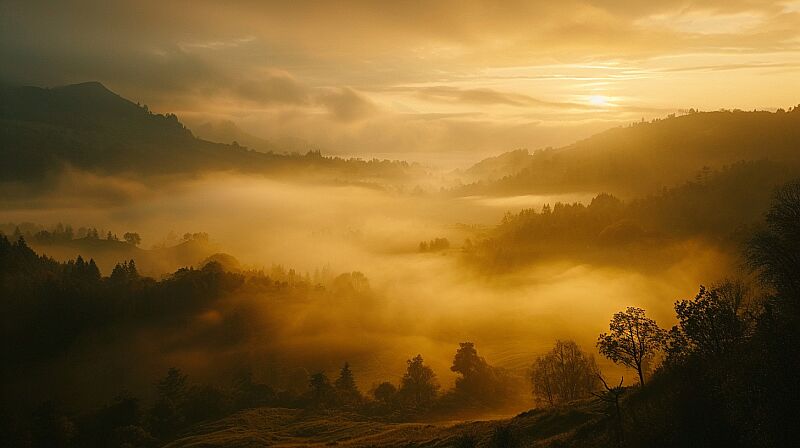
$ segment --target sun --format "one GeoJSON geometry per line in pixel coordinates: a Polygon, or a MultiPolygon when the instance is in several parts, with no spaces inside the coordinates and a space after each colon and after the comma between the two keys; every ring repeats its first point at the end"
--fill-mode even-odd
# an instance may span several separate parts
{"type": "Polygon", "coordinates": [[[594,95],[589,98],[589,102],[594,105],[601,106],[607,105],[608,103],[608,98],[604,96],[600,95],[594,95]]]}

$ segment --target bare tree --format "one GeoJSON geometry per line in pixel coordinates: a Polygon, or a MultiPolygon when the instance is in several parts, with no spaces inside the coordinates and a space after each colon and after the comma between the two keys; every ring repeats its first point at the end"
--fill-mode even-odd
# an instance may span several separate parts
{"type": "Polygon", "coordinates": [[[619,384],[614,387],[610,387],[602,375],[597,369],[596,376],[602,384],[606,393],[593,393],[593,395],[599,399],[605,405],[606,413],[615,420],[615,427],[616,443],[617,447],[621,447],[624,440],[624,434],[622,420],[620,401],[620,397],[625,391],[623,385],[624,377],[621,377],[619,384]]]}

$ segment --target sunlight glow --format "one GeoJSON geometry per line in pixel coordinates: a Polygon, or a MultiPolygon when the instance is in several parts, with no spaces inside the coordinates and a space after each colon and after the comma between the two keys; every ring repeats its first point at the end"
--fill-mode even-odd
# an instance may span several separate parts
{"type": "Polygon", "coordinates": [[[594,95],[589,98],[589,102],[593,105],[601,106],[605,106],[608,105],[608,98],[604,96],[600,95],[594,95]]]}

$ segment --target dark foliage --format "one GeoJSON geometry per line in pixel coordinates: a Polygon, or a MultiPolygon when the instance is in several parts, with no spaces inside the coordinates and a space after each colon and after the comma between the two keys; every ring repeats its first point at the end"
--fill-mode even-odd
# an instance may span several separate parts
{"type": "MultiPolygon", "coordinates": [[[[617,260],[629,261],[634,256],[638,262],[644,257],[649,260],[658,260],[661,252],[672,244],[696,237],[734,251],[750,234],[753,226],[760,221],[775,188],[793,177],[793,171],[776,161],[738,162],[717,171],[704,169],[697,178],[677,187],[665,188],[656,194],[625,202],[609,194],[599,194],[587,205],[580,203],[559,203],[544,206],[541,210],[527,209],[504,217],[500,226],[487,237],[468,248],[467,256],[484,268],[503,270],[547,259],[587,259],[601,263],[613,263],[617,260]]],[[[771,254],[769,247],[778,243],[763,232],[757,241],[771,254]]],[[[790,221],[792,216],[780,214],[786,211],[775,210],[777,214],[790,221]]]]}
{"type": "MultiPolygon", "coordinates": [[[[767,227],[751,240],[746,251],[749,262],[761,276],[766,288],[758,301],[739,283],[727,282],[710,289],[702,288],[694,299],[677,301],[675,308],[678,324],[670,331],[666,346],[666,361],[646,386],[636,390],[621,402],[624,435],[624,447],[762,447],[793,446],[800,437],[800,428],[796,423],[797,410],[800,405],[800,386],[796,380],[800,368],[800,328],[795,306],[800,298],[795,287],[800,271],[796,269],[798,250],[796,239],[800,229],[800,202],[796,182],[780,189],[766,218],[767,227]]],[[[609,419],[594,428],[595,435],[575,443],[583,446],[599,446],[599,440],[613,440],[615,420],[609,419]]]]}

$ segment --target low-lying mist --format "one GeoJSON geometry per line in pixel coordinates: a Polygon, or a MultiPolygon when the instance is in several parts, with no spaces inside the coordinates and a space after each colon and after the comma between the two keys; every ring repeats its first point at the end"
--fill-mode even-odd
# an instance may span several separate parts
{"type": "MultiPolygon", "coordinates": [[[[125,353],[92,340],[76,358],[63,364],[80,372],[89,364],[104,364],[97,374],[120,380],[116,388],[143,388],[172,364],[199,378],[216,376],[221,365],[248,362],[257,374],[265,375],[271,363],[311,371],[335,369],[348,360],[363,391],[379,381],[397,381],[405,369],[405,361],[420,353],[447,387],[456,376],[449,369],[458,342],[472,341],[490,364],[522,371],[557,338],[572,339],[593,353],[596,336],[607,328],[608,317],[627,306],[641,306],[664,327],[673,325],[673,301],[695,295],[699,284],[719,279],[735,263],[725,253],[699,239],[672,242],[672,255],[657,263],[660,271],[639,268],[643,261],[632,257],[611,265],[553,258],[503,273],[489,273],[464,261],[461,247],[481,238],[508,212],[560,201],[586,200],[593,194],[553,197],[495,198],[453,198],[436,194],[413,194],[360,186],[300,185],[247,176],[217,175],[152,187],[126,180],[113,183],[132,193],[109,199],[104,188],[95,188],[99,179],[76,176],[63,193],[80,192],[84,200],[42,203],[5,210],[5,221],[34,222],[47,226],[60,222],[97,227],[117,233],[135,231],[142,235],[142,248],[171,243],[184,232],[207,232],[215,246],[239,259],[245,270],[268,270],[277,263],[302,275],[328,271],[334,274],[362,272],[369,281],[357,294],[311,294],[301,297],[262,298],[251,290],[197,308],[192,319],[171,330],[139,329],[124,339],[125,353]],[[419,242],[446,237],[451,245],[445,250],[420,252],[419,242]],[[141,361],[134,370],[122,373],[131,356],[141,361]],[[94,202],[92,194],[105,198],[94,202]]],[[[626,372],[600,358],[600,367],[612,378],[626,372]]]]}

